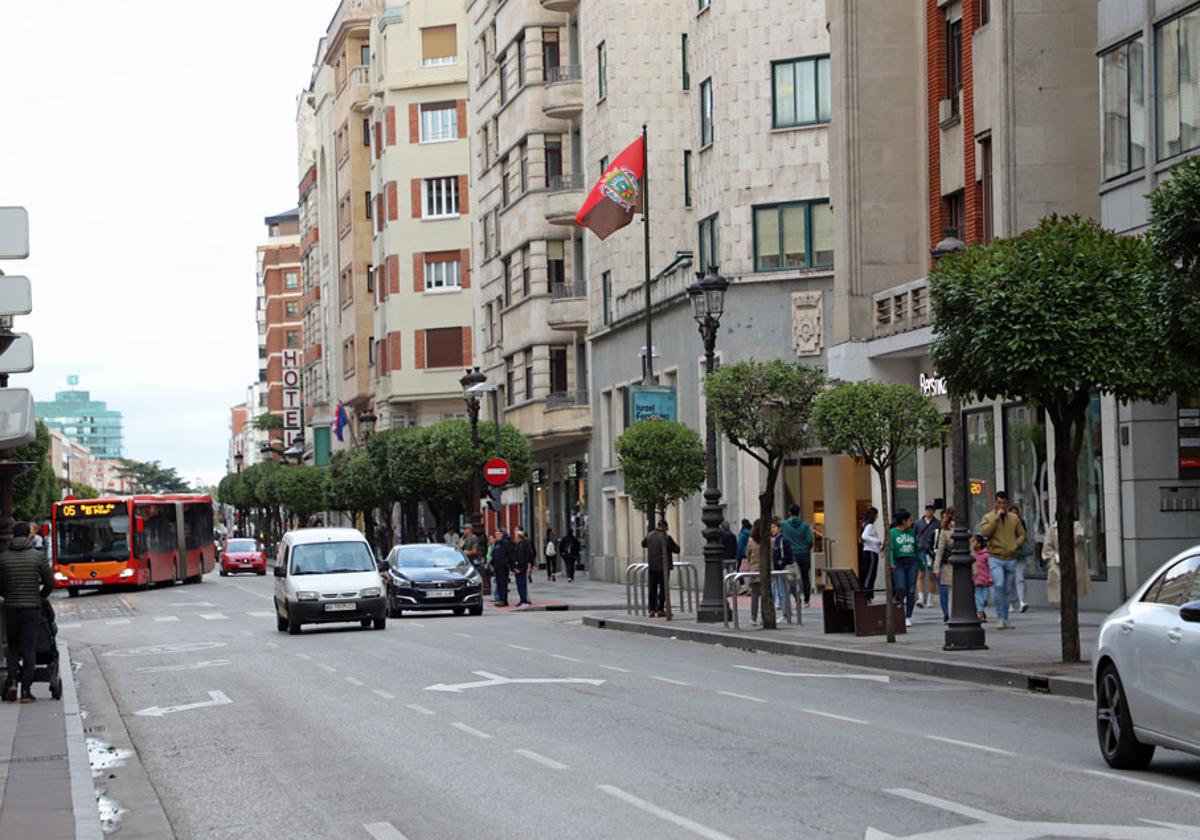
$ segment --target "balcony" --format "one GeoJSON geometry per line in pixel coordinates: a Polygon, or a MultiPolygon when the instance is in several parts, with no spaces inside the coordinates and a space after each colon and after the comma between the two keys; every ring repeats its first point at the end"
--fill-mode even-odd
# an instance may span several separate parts
{"type": "Polygon", "coordinates": [[[553,329],[567,330],[586,329],[588,322],[588,314],[586,292],[586,285],[582,283],[556,283],[551,286],[552,296],[547,317],[547,324],[553,329]]]}
{"type": "Polygon", "coordinates": [[[928,285],[925,277],[873,295],[875,315],[873,336],[879,338],[904,333],[923,328],[931,325],[931,315],[928,285]]]}
{"type": "Polygon", "coordinates": [[[582,112],[583,102],[581,75],[581,69],[578,65],[549,66],[545,70],[545,81],[543,111],[546,116],[558,119],[570,120],[579,117],[582,112]]]}
{"type": "Polygon", "coordinates": [[[566,391],[550,392],[546,398],[546,409],[548,410],[556,408],[586,406],[589,404],[589,396],[587,390],[576,390],[574,391],[566,391]]]}
{"type": "Polygon", "coordinates": [[[580,0],[541,0],[542,7],[547,11],[552,12],[569,13],[577,9],[580,0]]]}
{"type": "Polygon", "coordinates": [[[545,216],[547,221],[553,224],[571,225],[584,200],[584,181],[582,172],[564,175],[550,175],[547,180],[547,189],[548,193],[545,205],[545,216]]]}
{"type": "Polygon", "coordinates": [[[360,65],[350,69],[348,79],[348,88],[351,109],[357,111],[367,111],[370,94],[369,65],[360,65]]]}

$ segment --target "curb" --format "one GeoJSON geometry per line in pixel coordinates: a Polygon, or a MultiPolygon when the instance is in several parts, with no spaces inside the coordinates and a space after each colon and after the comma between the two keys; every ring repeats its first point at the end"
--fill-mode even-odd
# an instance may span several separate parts
{"type": "Polygon", "coordinates": [[[97,803],[90,762],[88,757],[72,663],[67,642],[58,640],[60,674],[63,685],[62,705],[65,722],[72,805],[76,828],[75,835],[78,840],[99,840],[103,837],[97,803]]]}
{"type": "Polygon", "coordinates": [[[535,603],[527,608],[519,610],[514,609],[502,610],[495,609],[485,610],[485,614],[496,614],[500,615],[507,614],[546,611],[566,611],[570,610],[609,611],[626,610],[627,606],[623,604],[560,604],[540,605],[535,603]]]}
{"type": "Polygon", "coordinates": [[[855,666],[1026,690],[1033,692],[1087,700],[1094,698],[1092,682],[1088,679],[1051,675],[1018,669],[963,662],[957,662],[915,655],[904,655],[874,651],[852,650],[834,646],[778,639],[750,637],[673,624],[649,624],[617,618],[584,616],[583,625],[596,628],[638,633],[664,638],[672,638],[754,652],[763,652],[800,657],[855,666]]]}

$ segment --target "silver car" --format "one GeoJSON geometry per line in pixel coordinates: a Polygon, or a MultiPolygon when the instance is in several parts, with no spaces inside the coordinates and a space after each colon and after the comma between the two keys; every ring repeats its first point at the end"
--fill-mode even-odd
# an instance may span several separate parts
{"type": "Polygon", "coordinates": [[[1200,544],[1174,557],[1102,623],[1093,662],[1095,685],[1097,734],[1102,755],[1110,766],[1120,769],[1138,769],[1149,765],[1157,745],[1200,755],[1200,544]]]}

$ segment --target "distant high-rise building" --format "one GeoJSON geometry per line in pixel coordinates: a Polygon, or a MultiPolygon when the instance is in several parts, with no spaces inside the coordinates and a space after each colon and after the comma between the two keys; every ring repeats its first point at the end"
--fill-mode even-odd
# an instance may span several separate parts
{"type": "MultiPolygon", "coordinates": [[[[56,392],[54,400],[35,403],[36,415],[50,428],[59,430],[68,438],[88,448],[96,458],[122,458],[123,421],[121,412],[108,409],[106,401],[92,400],[89,391],[73,389],[56,392]]],[[[70,385],[78,384],[75,376],[68,379],[70,385]]]]}

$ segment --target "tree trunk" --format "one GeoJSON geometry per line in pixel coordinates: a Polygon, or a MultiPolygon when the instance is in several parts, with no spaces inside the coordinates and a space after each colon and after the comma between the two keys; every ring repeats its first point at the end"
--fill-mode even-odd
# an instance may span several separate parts
{"type": "Polygon", "coordinates": [[[777,617],[775,611],[772,591],[773,545],[770,533],[770,525],[774,514],[773,509],[776,482],[782,462],[782,458],[771,458],[768,466],[765,486],[759,498],[760,506],[760,567],[758,579],[760,588],[760,607],[762,619],[762,629],[767,630],[777,628],[777,617]]]}
{"type": "Polygon", "coordinates": [[[881,558],[884,576],[886,612],[885,621],[885,631],[888,644],[896,642],[895,616],[894,579],[890,545],[891,516],[888,483],[885,469],[877,467],[876,472],[879,480],[881,492],[881,504],[880,519],[883,524],[881,544],[881,558]]]}
{"type": "Polygon", "coordinates": [[[1061,650],[1063,663],[1078,662],[1082,658],[1078,622],[1078,586],[1075,556],[1075,524],[1078,513],[1078,465],[1089,398],[1085,395],[1074,399],[1071,404],[1051,413],[1055,444],[1054,470],[1057,494],[1055,508],[1059,548],[1060,580],[1061,650]]]}

